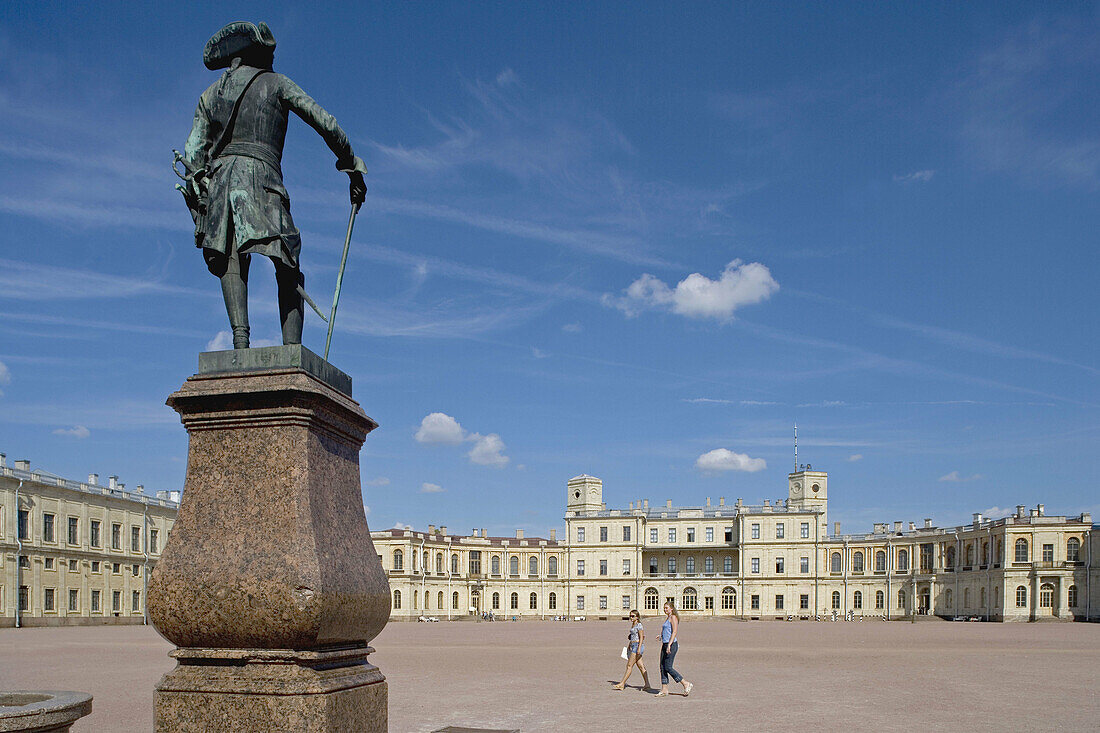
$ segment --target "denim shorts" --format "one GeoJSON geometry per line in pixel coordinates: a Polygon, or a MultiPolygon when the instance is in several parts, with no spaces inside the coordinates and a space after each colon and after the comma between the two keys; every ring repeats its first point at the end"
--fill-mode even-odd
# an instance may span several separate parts
{"type": "Polygon", "coordinates": [[[628,646],[628,654],[643,654],[645,649],[644,644],[641,644],[639,649],[639,642],[630,642],[628,646]]]}

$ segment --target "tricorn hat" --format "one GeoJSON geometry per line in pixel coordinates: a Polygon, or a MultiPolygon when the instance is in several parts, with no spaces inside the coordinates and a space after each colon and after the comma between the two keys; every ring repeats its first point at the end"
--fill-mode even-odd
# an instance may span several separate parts
{"type": "Polygon", "coordinates": [[[212,36],[206,44],[203,56],[205,66],[211,70],[215,70],[228,67],[234,57],[254,46],[274,49],[276,44],[273,34],[266,23],[255,24],[247,21],[236,21],[228,24],[212,36]]]}

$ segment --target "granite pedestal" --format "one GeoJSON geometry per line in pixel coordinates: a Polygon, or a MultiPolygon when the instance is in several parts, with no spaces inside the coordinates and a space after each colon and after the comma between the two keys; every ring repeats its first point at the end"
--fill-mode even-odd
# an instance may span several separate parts
{"type": "Polygon", "coordinates": [[[200,371],[168,398],[190,435],[187,473],[180,511],[161,559],[150,580],[148,604],[152,625],[176,646],[177,667],[157,684],[156,731],[251,730],[386,731],[387,687],[383,674],[368,662],[369,643],[385,625],[389,612],[389,585],[370,537],[361,495],[358,454],[368,432],[377,426],[351,398],[351,379],[302,346],[284,346],[200,355],[200,371]]]}

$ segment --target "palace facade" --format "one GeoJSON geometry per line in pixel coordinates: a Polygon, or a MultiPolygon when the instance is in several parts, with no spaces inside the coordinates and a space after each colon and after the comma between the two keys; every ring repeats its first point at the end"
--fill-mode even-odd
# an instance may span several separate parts
{"type": "Polygon", "coordinates": [[[1012,516],[990,519],[974,513],[972,524],[938,528],[925,518],[923,526],[877,523],[869,534],[840,534],[839,523],[827,531],[828,475],[807,465],[788,475],[787,497],[754,505],[706,501],[705,506],[652,506],[644,499],[610,511],[602,500],[602,480],[583,474],[567,481],[565,537],[538,538],[489,536],[483,528],[468,535],[450,535],[445,527],[429,526],[427,532],[394,529],[371,533],[391,583],[391,619],[444,618],[491,613],[499,617],[540,618],[560,617],[620,618],[633,608],[655,615],[668,598],[686,615],[751,619],[777,619],[846,616],[896,619],[922,615],[1002,621],[1100,619],[1100,542],[1092,543],[1092,516],[1048,516],[1042,504],[1031,510],[1019,505],[1012,516]]]}
{"type": "Polygon", "coordinates": [[[102,486],[97,474],[90,474],[85,482],[69,480],[40,469],[32,469],[29,461],[18,461],[8,467],[5,455],[0,454],[0,626],[25,626],[147,623],[145,602],[148,579],[167,540],[177,513],[179,492],[161,492],[155,497],[144,494],[142,485],[130,491],[113,476],[102,486]]]}

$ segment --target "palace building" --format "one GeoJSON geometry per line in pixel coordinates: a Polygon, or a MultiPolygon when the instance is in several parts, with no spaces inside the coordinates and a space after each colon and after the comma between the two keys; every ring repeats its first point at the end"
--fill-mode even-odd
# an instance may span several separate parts
{"type": "Polygon", "coordinates": [[[167,540],[177,513],[179,492],[161,492],[155,497],[144,494],[142,485],[130,492],[114,475],[102,486],[97,474],[90,474],[85,482],[69,480],[40,469],[32,469],[29,461],[18,461],[8,467],[5,455],[0,453],[0,626],[30,626],[146,623],[146,590],[148,578],[167,540]]]}
{"type": "Polygon", "coordinates": [[[705,506],[652,506],[645,498],[620,509],[608,509],[602,499],[602,480],[582,474],[566,483],[565,537],[534,538],[489,536],[485,529],[461,536],[430,525],[427,532],[395,529],[371,533],[391,583],[391,619],[442,618],[489,613],[499,617],[538,618],[559,617],[620,618],[633,608],[656,615],[666,599],[673,599],[683,614],[747,619],[776,619],[845,616],[895,619],[926,615],[999,621],[1100,619],[1100,542],[1092,546],[1092,516],[1048,516],[1043,505],[1029,510],[1020,505],[1012,516],[989,519],[975,513],[971,524],[953,527],[897,522],[875,524],[871,533],[844,535],[836,523],[830,535],[827,518],[828,474],[805,466],[788,475],[787,497],[754,505],[706,501],[705,506]]]}

